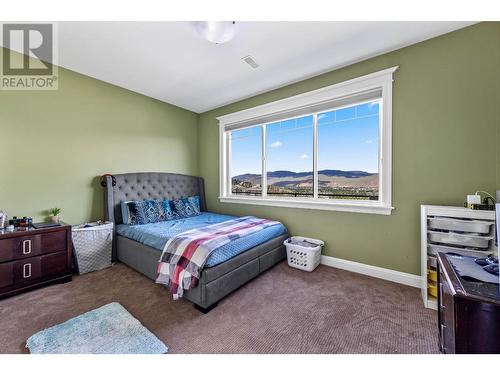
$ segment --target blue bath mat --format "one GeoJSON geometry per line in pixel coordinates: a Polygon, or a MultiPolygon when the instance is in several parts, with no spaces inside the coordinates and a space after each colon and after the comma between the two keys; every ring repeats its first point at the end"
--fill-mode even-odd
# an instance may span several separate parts
{"type": "Polygon", "coordinates": [[[118,303],[114,302],[85,313],[60,324],[41,331],[28,338],[26,346],[32,354],[162,354],[167,352],[168,348],[125,309],[118,303]]]}

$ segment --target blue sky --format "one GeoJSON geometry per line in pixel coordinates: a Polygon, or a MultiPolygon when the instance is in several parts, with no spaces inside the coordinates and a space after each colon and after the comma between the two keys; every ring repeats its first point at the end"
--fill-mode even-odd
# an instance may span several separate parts
{"type": "MultiPolygon", "coordinates": [[[[318,169],[358,170],[370,172],[378,172],[379,102],[372,102],[318,114],[318,169]]],[[[266,130],[267,160],[267,171],[288,170],[296,172],[313,171],[313,115],[269,124],[266,130]]],[[[261,143],[262,131],[261,126],[232,131],[231,136],[231,176],[247,173],[261,174],[261,143]]]]}

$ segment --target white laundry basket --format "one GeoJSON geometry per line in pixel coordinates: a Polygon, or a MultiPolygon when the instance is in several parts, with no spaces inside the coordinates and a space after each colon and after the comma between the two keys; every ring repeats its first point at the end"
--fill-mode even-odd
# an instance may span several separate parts
{"type": "Polygon", "coordinates": [[[324,245],[324,242],[320,240],[296,236],[294,236],[284,241],[284,244],[286,248],[287,254],[288,265],[292,267],[310,272],[314,270],[319,265],[321,258],[321,250],[324,245]]]}
{"type": "Polygon", "coordinates": [[[72,229],[72,236],[75,253],[76,262],[78,267],[79,274],[82,274],[103,269],[111,265],[113,230],[113,222],[96,222],[73,226],[72,229]]]}

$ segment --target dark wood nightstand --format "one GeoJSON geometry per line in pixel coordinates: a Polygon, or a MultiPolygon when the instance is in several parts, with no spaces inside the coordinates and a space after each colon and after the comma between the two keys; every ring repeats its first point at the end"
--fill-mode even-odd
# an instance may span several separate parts
{"type": "Polygon", "coordinates": [[[466,354],[479,353],[483,354],[500,353],[500,294],[499,285],[495,284],[465,280],[458,276],[446,254],[438,253],[438,321],[440,349],[443,353],[466,354]]]}
{"type": "Polygon", "coordinates": [[[72,280],[72,248],[71,225],[61,225],[63,226],[41,229],[30,228],[26,229],[17,229],[13,231],[0,230],[0,299],[55,282],[66,282],[72,280]]]}

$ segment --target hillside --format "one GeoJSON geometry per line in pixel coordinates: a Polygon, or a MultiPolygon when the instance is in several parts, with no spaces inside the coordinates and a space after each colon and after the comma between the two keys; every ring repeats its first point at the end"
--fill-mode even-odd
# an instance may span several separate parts
{"type": "MultiPolygon", "coordinates": [[[[324,170],[323,170],[319,170],[319,184],[321,188],[357,188],[359,187],[371,189],[378,189],[378,174],[361,171],[324,170]]],[[[285,188],[305,188],[313,185],[313,181],[312,172],[273,171],[268,173],[268,185],[285,188]]],[[[244,174],[233,177],[233,181],[243,182],[256,186],[261,184],[261,174],[244,174]]]]}

